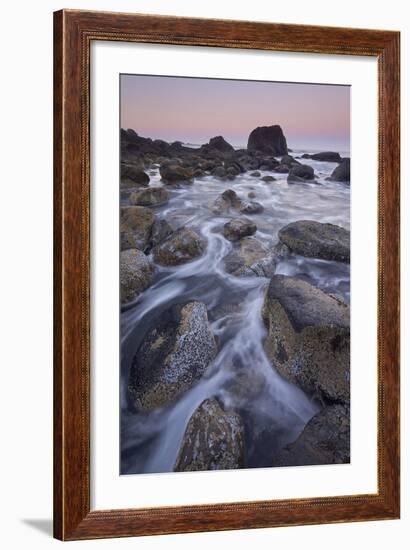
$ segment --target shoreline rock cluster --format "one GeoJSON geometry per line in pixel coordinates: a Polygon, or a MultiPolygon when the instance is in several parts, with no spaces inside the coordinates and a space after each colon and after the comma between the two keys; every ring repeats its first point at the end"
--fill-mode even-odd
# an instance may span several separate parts
{"type": "MultiPolygon", "coordinates": [[[[209,206],[213,214],[232,217],[220,227],[224,237],[233,244],[233,249],[224,259],[226,273],[239,277],[264,277],[269,279],[262,314],[267,333],[264,346],[272,367],[284,378],[297,386],[320,405],[320,410],[307,424],[299,436],[272,456],[272,465],[324,464],[349,462],[350,458],[350,308],[345,303],[299,278],[276,274],[277,263],[285,256],[295,255],[350,264],[350,232],[336,225],[307,220],[299,220],[280,228],[276,246],[268,247],[256,238],[257,216],[264,208],[251,196],[243,200],[233,189],[227,189],[209,206]]],[[[190,227],[175,228],[155,214],[155,208],[167,203],[174,186],[191,184],[198,178],[211,174],[216,180],[231,181],[244,172],[261,179],[260,169],[286,175],[289,184],[317,183],[315,170],[289,154],[285,136],[279,126],[257,128],[250,134],[247,149],[236,150],[219,135],[197,149],[187,147],[179,142],[172,143],[140,137],[132,130],[121,130],[121,188],[128,193],[128,206],[121,207],[121,304],[129,306],[153,283],[157,266],[176,267],[199,258],[205,253],[207,244],[204,238],[190,227]],[[151,169],[159,170],[163,186],[149,186],[151,169]]],[[[218,342],[212,331],[205,303],[195,300],[168,307],[147,331],[133,357],[128,383],[129,393],[137,411],[148,412],[171,404],[198,383],[210,368],[218,352],[218,342]]],[[[188,422],[174,467],[175,471],[247,468],[245,427],[240,410],[226,409],[217,396],[211,396],[198,405],[188,422]]],[[[338,153],[324,152],[301,157],[319,162],[338,162],[329,179],[350,183],[350,159],[342,159],[338,153]]],[[[275,176],[263,176],[264,183],[272,184],[275,176]]]]}

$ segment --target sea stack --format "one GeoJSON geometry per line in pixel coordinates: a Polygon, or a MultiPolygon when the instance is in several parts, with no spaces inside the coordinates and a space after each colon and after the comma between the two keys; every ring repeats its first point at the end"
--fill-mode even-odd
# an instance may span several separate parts
{"type": "Polygon", "coordinates": [[[248,137],[247,151],[255,151],[276,156],[280,156],[288,154],[287,142],[281,127],[277,124],[272,126],[264,126],[255,128],[248,137]]]}

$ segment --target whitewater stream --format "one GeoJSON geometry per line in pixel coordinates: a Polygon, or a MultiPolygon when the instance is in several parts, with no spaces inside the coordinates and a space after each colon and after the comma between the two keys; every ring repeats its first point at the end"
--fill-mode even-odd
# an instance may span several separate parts
{"type": "MultiPolygon", "coordinates": [[[[207,243],[206,252],[199,259],[177,267],[157,267],[154,284],[139,297],[138,302],[121,312],[121,474],[168,472],[172,470],[189,418],[205,398],[215,396],[227,407],[235,407],[241,413],[245,426],[247,461],[248,467],[269,467],[272,462],[273,452],[297,437],[310,418],[319,410],[319,406],[295,386],[284,380],[274,369],[265,355],[263,345],[266,333],[261,314],[268,279],[259,277],[237,277],[225,272],[224,257],[240,246],[225,239],[221,228],[233,215],[217,215],[210,209],[216,198],[226,189],[233,189],[241,199],[247,199],[249,191],[255,193],[255,200],[264,206],[263,213],[246,216],[255,222],[258,229],[254,237],[270,248],[276,244],[279,229],[291,222],[304,219],[332,223],[350,230],[350,186],[325,180],[338,164],[302,159],[302,163],[311,165],[315,170],[319,184],[287,184],[287,175],[260,170],[261,176],[272,175],[277,180],[267,184],[248,172],[231,181],[223,181],[207,176],[179,188],[167,187],[171,198],[165,206],[155,208],[156,217],[165,219],[176,229],[182,226],[192,227],[207,243]],[[209,322],[218,344],[219,352],[201,380],[175,403],[150,413],[139,413],[134,410],[127,391],[128,378],[132,359],[145,335],[171,305],[193,300],[201,301],[207,306],[209,322]]],[[[278,263],[276,273],[300,277],[350,303],[350,273],[348,264],[304,258],[294,255],[278,263]]],[[[158,171],[150,174],[150,186],[162,185],[158,171]]],[[[293,151],[293,156],[298,157],[303,151],[293,151]]]]}

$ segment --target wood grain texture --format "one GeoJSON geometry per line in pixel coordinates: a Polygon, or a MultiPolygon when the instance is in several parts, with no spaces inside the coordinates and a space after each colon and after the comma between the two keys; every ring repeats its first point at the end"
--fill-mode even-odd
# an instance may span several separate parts
{"type": "Polygon", "coordinates": [[[54,13],[54,536],[66,540],[265,527],[399,518],[400,502],[399,447],[399,183],[399,32],[201,19],[64,10],[54,13]],[[90,446],[89,377],[90,373],[89,228],[90,221],[89,200],[89,95],[90,43],[96,39],[104,40],[237,48],[375,56],[378,60],[379,88],[378,254],[379,268],[378,297],[378,493],[373,495],[342,496],[338,497],[144,509],[91,511],[89,490],[90,446]]]}

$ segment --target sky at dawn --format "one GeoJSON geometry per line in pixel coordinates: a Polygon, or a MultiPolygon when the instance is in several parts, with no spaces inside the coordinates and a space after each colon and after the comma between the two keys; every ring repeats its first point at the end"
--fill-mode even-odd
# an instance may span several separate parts
{"type": "Polygon", "coordinates": [[[246,146],[249,134],[255,127],[279,124],[282,128],[290,148],[312,150],[334,150],[342,152],[350,152],[350,87],[333,85],[210,79],[156,76],[121,75],[121,128],[133,128],[141,136],[164,140],[169,142],[177,140],[187,143],[200,144],[208,142],[212,136],[221,135],[234,146],[246,146]]]}

